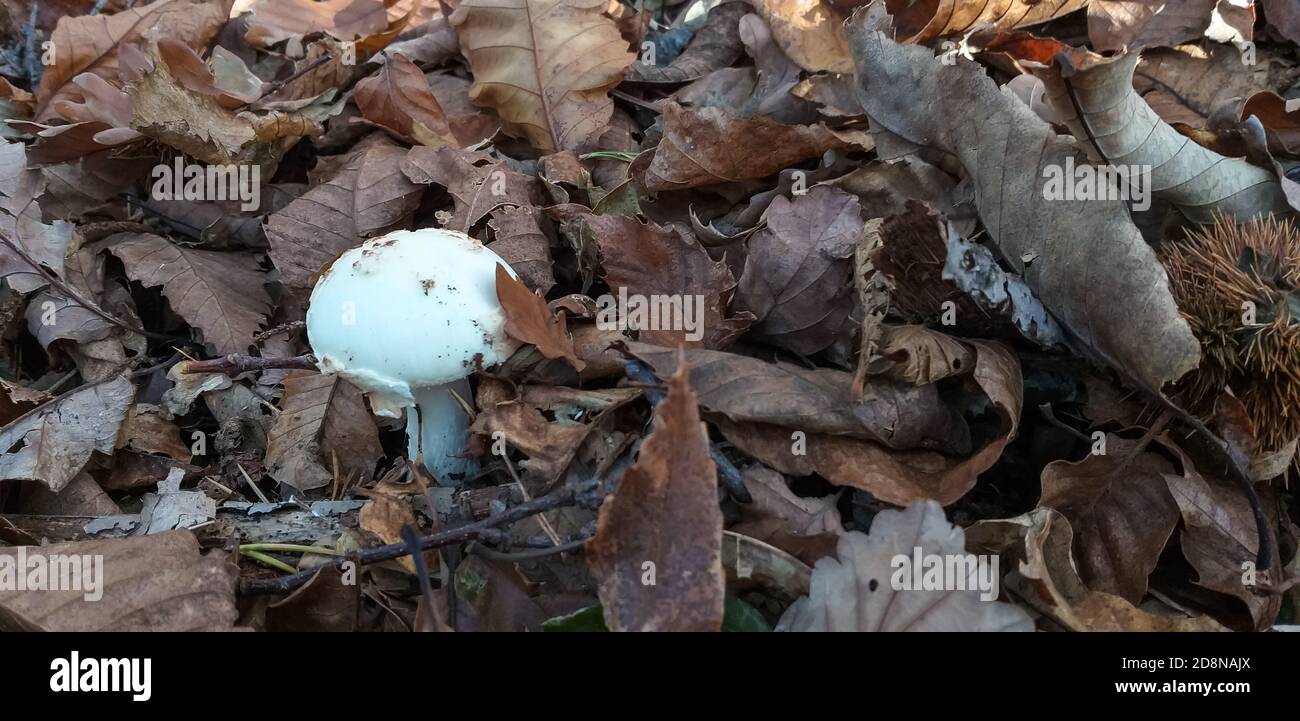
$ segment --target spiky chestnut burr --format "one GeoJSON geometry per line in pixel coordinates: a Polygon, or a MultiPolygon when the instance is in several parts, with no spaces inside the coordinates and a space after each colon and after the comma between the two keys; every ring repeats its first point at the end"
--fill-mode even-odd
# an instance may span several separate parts
{"type": "Polygon", "coordinates": [[[1183,380],[1181,389],[1191,407],[1207,413],[1218,396],[1228,387],[1239,397],[1255,427],[1259,453],[1275,452],[1288,446],[1300,433],[1300,233],[1290,220],[1258,219],[1239,224],[1220,218],[1217,223],[1189,233],[1186,239],[1169,244],[1162,255],[1176,301],[1201,344],[1203,353],[1201,365],[1183,380]]]}

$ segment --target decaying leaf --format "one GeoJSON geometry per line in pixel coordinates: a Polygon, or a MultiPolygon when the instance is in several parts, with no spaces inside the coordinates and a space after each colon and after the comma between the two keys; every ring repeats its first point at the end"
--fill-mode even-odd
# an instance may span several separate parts
{"type": "Polygon", "coordinates": [[[518,280],[513,277],[499,264],[496,269],[496,292],[506,317],[505,331],[513,338],[533,345],[548,358],[565,358],[577,371],[581,371],[586,364],[575,355],[572,338],[567,335],[565,316],[561,313],[553,314],[543,299],[518,280]]]}
{"type": "Polygon", "coordinates": [[[946,577],[950,588],[916,586],[914,579],[922,578],[922,568],[915,567],[914,558],[931,556],[942,559],[965,554],[964,533],[948,523],[939,504],[930,501],[914,503],[901,511],[883,511],[874,518],[869,535],[850,531],[840,539],[837,558],[819,560],[814,568],[810,594],[794,603],[784,614],[776,630],[803,632],[816,631],[1033,631],[1033,623],[1026,612],[1015,605],[995,602],[999,581],[997,564],[977,568],[975,563],[963,565],[957,577],[946,577]]]}
{"type": "Polygon", "coordinates": [[[202,332],[204,341],[219,354],[245,352],[271,309],[271,300],[264,288],[265,279],[256,255],[200,250],[175,245],[160,236],[138,233],[119,236],[109,250],[123,261],[130,278],[148,287],[160,286],[175,312],[202,332]]]}
{"type": "Polygon", "coordinates": [[[722,516],[717,504],[717,474],[709,453],[707,431],[700,418],[685,366],[670,379],[667,399],[658,407],[653,431],[642,446],[637,464],[624,473],[613,495],[602,504],[596,534],[586,545],[587,562],[597,580],[607,628],[617,631],[718,631],[722,623],[724,586],[721,560],[722,516]]]}
{"type": "Polygon", "coordinates": [[[536,148],[545,152],[582,149],[606,129],[614,107],[608,93],[620,80],[624,70],[633,60],[613,21],[601,14],[602,0],[515,0],[494,4],[480,0],[464,0],[450,17],[475,79],[469,95],[474,102],[494,108],[510,132],[524,138],[536,148]]]}
{"type": "Polygon", "coordinates": [[[82,587],[38,592],[17,591],[14,582],[0,583],[0,630],[94,631],[206,631],[231,630],[238,616],[235,598],[237,569],[221,551],[203,555],[191,531],[175,531],[164,534],[123,539],[94,540],[34,547],[0,548],[0,574],[13,573],[20,554],[68,557],[84,570],[79,580],[93,579],[82,587]]]}
{"type": "Polygon", "coordinates": [[[112,454],[119,429],[135,396],[135,385],[123,375],[110,381],[88,385],[40,406],[0,428],[0,478],[37,481],[53,492],[59,492],[78,475],[95,451],[105,454],[112,454]]]}
{"type": "Polygon", "coordinates": [[[275,423],[268,436],[266,459],[268,473],[278,481],[302,492],[326,486],[337,477],[341,483],[370,478],[383,454],[375,424],[358,388],[334,374],[296,372],[285,378],[285,396],[275,423]]]}
{"type": "Polygon", "coordinates": [[[931,147],[952,155],[975,179],[975,202],[993,243],[1062,324],[1103,359],[1122,368],[1149,387],[1157,389],[1196,366],[1200,349],[1170,296],[1167,278],[1118,198],[1072,201],[1044,198],[1044,171],[1087,162],[1030,109],[1012,96],[1001,92],[979,67],[966,63],[946,65],[925,48],[899,45],[880,32],[858,23],[849,28],[860,81],[859,98],[874,124],[910,148],[931,147]],[[1094,259],[1107,258],[1104,272],[1094,259]],[[1024,257],[1036,259],[1026,268],[1024,257]]]}

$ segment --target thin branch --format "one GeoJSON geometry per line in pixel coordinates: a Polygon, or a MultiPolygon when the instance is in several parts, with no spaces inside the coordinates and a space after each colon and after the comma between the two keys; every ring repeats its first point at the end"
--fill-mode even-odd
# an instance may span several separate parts
{"type": "MultiPolygon", "coordinates": [[[[558,493],[541,497],[515,506],[477,522],[425,536],[419,540],[419,550],[441,547],[473,539],[482,532],[544,512],[576,503],[574,490],[567,489],[558,493]]],[[[239,590],[242,596],[290,592],[306,583],[321,570],[323,566],[284,577],[240,579],[239,590]]],[[[334,559],[325,565],[341,569],[347,564],[365,565],[402,557],[411,554],[411,549],[406,543],[396,543],[363,550],[351,555],[334,559]]]]}
{"type": "Polygon", "coordinates": [[[288,357],[265,357],[231,354],[219,358],[200,361],[187,361],[181,368],[182,374],[213,373],[234,376],[247,372],[274,369],[317,369],[315,357],[310,354],[288,357]]]}

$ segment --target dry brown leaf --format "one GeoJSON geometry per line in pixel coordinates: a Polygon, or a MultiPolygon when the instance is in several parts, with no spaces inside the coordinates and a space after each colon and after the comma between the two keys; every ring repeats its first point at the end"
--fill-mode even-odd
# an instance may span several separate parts
{"type": "Polygon", "coordinates": [[[876,355],[868,361],[867,373],[915,385],[927,385],[949,377],[967,374],[975,368],[975,351],[959,339],[922,326],[887,326],[882,329],[882,335],[876,355]]]}
{"type": "Polygon", "coordinates": [[[0,548],[0,557],[16,559],[18,553],[75,556],[86,562],[96,557],[98,598],[89,601],[84,590],[29,592],[0,589],[0,630],[39,630],[73,632],[114,631],[208,631],[231,630],[238,616],[235,597],[238,569],[222,551],[202,555],[193,533],[184,530],[133,538],[84,541],[23,548],[0,548]]]}
{"type": "Polygon", "coordinates": [[[280,411],[268,435],[265,461],[268,474],[281,483],[303,492],[323,487],[335,479],[336,467],[340,484],[368,480],[373,474],[377,463],[384,455],[378,436],[378,430],[359,389],[336,375],[301,371],[289,374],[285,379],[280,411]]]}
{"type": "Polygon", "coordinates": [[[449,18],[475,79],[469,94],[474,103],[494,108],[511,134],[524,138],[542,153],[585,149],[607,128],[614,106],[607,92],[619,83],[634,57],[619,34],[615,22],[602,14],[605,0],[507,0],[493,4],[484,0],[463,0],[449,18]]]}
{"type": "Polygon", "coordinates": [[[1294,43],[1300,44],[1300,7],[1288,0],[1260,0],[1268,24],[1284,37],[1294,43]]]}
{"type": "Polygon", "coordinates": [[[51,118],[54,102],[65,99],[79,100],[81,91],[70,83],[79,73],[90,72],[111,83],[119,80],[118,50],[123,44],[136,43],[146,39],[170,38],[197,47],[207,47],[228,19],[233,0],[157,0],[143,7],[126,9],[110,15],[85,15],[62,18],[50,38],[54,62],[44,71],[38,93],[38,120],[51,118]]]}
{"type": "Polygon", "coordinates": [[[1045,22],[1081,9],[1089,4],[1089,0],[1001,0],[997,2],[970,2],[966,0],[931,0],[927,2],[909,2],[905,0],[887,0],[886,6],[892,16],[899,42],[911,44],[925,44],[939,37],[964,33],[978,29],[1008,30],[1045,22]]]}
{"type": "Polygon", "coordinates": [[[1079,578],[1071,556],[1072,532],[1068,520],[1053,509],[1039,508],[1029,513],[1012,519],[980,522],[967,531],[972,538],[1003,526],[1008,536],[1023,538],[1023,544],[1002,556],[1019,562],[1018,572],[1009,574],[1007,585],[1036,609],[1068,629],[1076,631],[1225,631],[1224,627],[1207,617],[1184,617],[1157,614],[1140,609],[1119,596],[1088,589],[1079,578]]]}
{"type": "MultiPolygon", "coordinates": [[[[969,432],[962,420],[941,401],[934,385],[919,388],[886,382],[872,383],[866,398],[856,401],[851,393],[852,374],[828,368],[810,369],[786,363],[771,363],[755,358],[704,349],[687,349],[684,357],[691,370],[691,382],[703,408],[738,423],[762,423],[783,426],[787,456],[791,445],[791,430],[806,433],[810,441],[816,433],[872,440],[900,449],[924,447],[959,453],[969,446],[969,432]]],[[[676,350],[632,342],[628,346],[662,378],[675,373],[680,364],[676,350]]],[[[1002,359],[1013,364],[1018,398],[1019,374],[1014,359],[1002,359]]],[[[763,462],[791,475],[796,475],[762,457],[763,462]]]]}
{"type": "Polygon", "coordinates": [[[805,70],[853,73],[853,67],[841,19],[822,0],[755,0],[751,3],[766,21],[782,50],[805,70]]]}
{"type": "MultiPolygon", "coordinates": [[[[1019,363],[1014,355],[1000,345],[979,341],[969,341],[976,350],[973,380],[993,404],[1001,423],[998,435],[968,458],[959,460],[928,450],[898,451],[859,438],[809,432],[802,438],[792,434],[791,428],[764,423],[737,423],[721,419],[717,425],[724,436],[742,451],[790,476],[819,475],[837,485],[863,489],[885,502],[901,505],[928,499],[947,505],[955,503],[974,486],[980,474],[992,467],[1017,433],[1023,401],[1023,391],[1019,363]]],[[[948,446],[932,446],[950,453],[961,447],[952,441],[948,446]]]]}
{"type": "Polygon", "coordinates": [[[567,468],[591,430],[591,425],[570,422],[548,421],[545,415],[530,403],[519,401],[510,401],[482,409],[476,418],[471,431],[479,436],[491,439],[497,431],[503,433],[509,449],[518,451],[528,457],[519,464],[524,469],[526,478],[535,482],[532,488],[544,488],[567,468]]]}
{"type": "Polygon", "coordinates": [[[791,491],[783,475],[760,465],[754,465],[745,469],[742,474],[743,481],[752,498],[752,503],[742,506],[742,522],[732,527],[732,531],[775,546],[810,564],[822,557],[832,555],[837,541],[844,531],[836,505],[842,495],[838,493],[819,498],[800,497],[791,491]]]}
{"type": "MultiPolygon", "coordinates": [[[[1198,585],[1237,598],[1249,611],[1252,630],[1264,630],[1272,625],[1281,608],[1283,598],[1277,594],[1261,594],[1244,583],[1247,564],[1253,566],[1258,550],[1259,538],[1250,504],[1237,485],[1223,478],[1202,476],[1185,456],[1181,456],[1183,473],[1168,473],[1163,477],[1182,517],[1183,525],[1178,534],[1182,554],[1196,571],[1198,585]]],[[[1270,568],[1275,581],[1279,571],[1270,568]]],[[[1263,501],[1269,497],[1261,494],[1263,501]]]]}
{"type": "Polygon", "coordinates": [[[528,287],[544,296],[555,285],[555,281],[549,240],[539,225],[540,213],[531,206],[515,206],[496,209],[489,224],[496,238],[487,246],[511,266],[528,287]]]}
{"type": "MultiPolygon", "coordinates": [[[[37,200],[45,191],[46,181],[40,172],[28,169],[26,145],[6,142],[0,146],[0,235],[19,247],[30,257],[60,277],[64,274],[64,259],[73,241],[73,225],[60,221],[50,224],[44,222],[41,207],[37,200]]],[[[4,277],[8,285],[18,292],[27,293],[44,286],[46,282],[21,256],[6,245],[0,244],[0,277],[4,277]]]]}
{"type": "Polygon", "coordinates": [[[433,148],[413,147],[400,164],[401,170],[411,182],[419,184],[436,184],[446,188],[455,201],[455,206],[451,219],[442,226],[467,233],[487,217],[509,206],[528,207],[541,204],[541,190],[535,177],[516,172],[482,152],[457,150],[449,147],[433,148]]]}
{"type": "Polygon", "coordinates": [[[112,455],[119,429],[135,396],[135,386],[126,376],[118,376],[110,381],[85,386],[28,412],[0,429],[0,479],[37,481],[56,494],[70,483],[84,467],[94,451],[112,455]]]}
{"type": "Polygon", "coordinates": [[[270,246],[270,254],[286,285],[292,288],[309,288],[317,272],[344,251],[358,245],[367,237],[395,229],[405,224],[419,203],[423,189],[403,176],[399,163],[407,150],[389,142],[381,132],[373,140],[360,143],[346,155],[336,172],[282,209],[268,217],[265,229],[270,246]]]}
{"type": "Polygon", "coordinates": [[[390,28],[388,13],[382,0],[325,0],[321,2],[314,0],[259,0],[250,7],[251,14],[245,39],[255,47],[264,48],[290,38],[320,31],[329,33],[340,40],[351,40],[384,32],[390,28]]]}
{"type": "Polygon", "coordinates": [[[788,125],[763,117],[741,118],[716,107],[688,109],[673,101],[663,101],[662,106],[663,138],[655,150],[640,184],[648,191],[682,190],[696,187],[765,177],[806,159],[817,157],[829,150],[849,148],[849,144],[839,138],[824,125],[798,126],[788,125]],[[743,144],[734,142],[733,138],[746,138],[743,144]]]}
{"type": "MultiPolygon", "coordinates": [[[[747,329],[753,317],[747,311],[728,315],[728,305],[735,287],[733,276],[725,264],[713,261],[693,237],[685,237],[675,229],[623,215],[594,215],[579,206],[560,206],[552,211],[564,221],[577,221],[591,232],[599,251],[602,276],[616,295],[636,296],[647,303],[680,299],[680,306],[659,313],[659,323],[648,322],[640,330],[640,339],[645,342],[671,347],[681,344],[711,348],[725,348],[747,329]]],[[[631,299],[621,308],[630,324],[639,320],[632,315],[631,299]]]]}
{"type": "Polygon", "coordinates": [[[586,365],[575,353],[572,338],[567,334],[565,314],[561,313],[552,313],[545,300],[520,281],[512,277],[502,265],[496,267],[496,293],[506,317],[505,331],[511,337],[523,342],[533,344],[547,358],[564,358],[579,372],[586,365]]]}
{"type": "Polygon", "coordinates": [[[1085,162],[1077,150],[1010,93],[1003,93],[977,64],[946,65],[925,48],[899,45],[880,32],[855,22],[849,30],[860,81],[859,97],[866,112],[887,137],[877,135],[884,157],[906,148],[930,147],[954,155],[973,179],[976,207],[991,239],[1015,272],[1019,272],[1047,309],[1093,353],[1155,390],[1196,366],[1200,348],[1170,294],[1167,276],[1130,218],[1122,200],[1059,201],[1044,198],[1044,167],[1085,162]]]}
{"type": "Polygon", "coordinates": [[[205,344],[218,354],[245,353],[271,310],[271,300],[264,287],[267,279],[259,267],[258,256],[252,254],[201,250],[176,245],[159,236],[142,233],[118,235],[109,250],[122,260],[129,277],[147,287],[160,286],[173,311],[202,332],[205,344]]]}
{"type": "Polygon", "coordinates": [[[164,411],[159,406],[141,403],[132,406],[119,432],[116,443],[117,448],[129,448],[146,453],[159,453],[185,463],[191,462],[192,457],[190,449],[181,439],[181,430],[172,419],[164,415],[164,411]]]}
{"type": "Polygon", "coordinates": [[[802,355],[811,355],[852,334],[854,303],[851,258],[862,234],[863,225],[856,197],[832,187],[817,186],[790,201],[778,195],[772,202],[766,214],[767,226],[749,238],[745,266],[736,295],[737,306],[756,315],[750,336],[802,355]]]}
{"type": "Polygon", "coordinates": [[[378,73],[357,83],[354,89],[354,99],[365,118],[407,141],[437,147],[446,144],[451,135],[446,116],[437,101],[422,71],[407,56],[398,54],[391,57],[378,73]]]}
{"type": "Polygon", "coordinates": [[[1178,522],[1178,507],[1160,479],[1173,472],[1172,464],[1161,456],[1144,449],[1138,443],[1107,433],[1104,454],[1093,454],[1079,462],[1055,461],[1043,469],[1041,505],[1054,509],[1067,518],[1074,532],[1074,554],[1080,576],[1090,589],[1115,594],[1136,605],[1140,603],[1147,590],[1148,578],[1154,569],[1178,522]]]}
{"type": "Polygon", "coordinates": [[[670,379],[667,397],[657,408],[653,430],[642,445],[637,463],[623,474],[613,495],[606,498],[601,507],[596,534],[586,545],[587,564],[596,578],[607,627],[615,631],[720,631],[723,616],[724,582],[721,558],[722,515],[717,502],[717,469],[711,458],[706,425],[701,420],[685,365],[670,379]]]}
{"type": "Polygon", "coordinates": [[[1186,45],[1175,48],[1158,48],[1144,52],[1133,77],[1133,85],[1142,98],[1167,124],[1182,123],[1194,128],[1206,128],[1211,116],[1230,102],[1248,97],[1271,84],[1268,62],[1248,65],[1242,63],[1240,54],[1234,47],[1222,45],[1186,45]]]}
{"type": "MultiPolygon", "coordinates": [[[[932,501],[912,503],[903,511],[884,510],[874,517],[869,535],[854,531],[844,534],[839,542],[838,557],[819,560],[814,568],[810,594],[800,599],[786,610],[777,626],[778,631],[813,632],[841,631],[854,632],[900,631],[1034,631],[1034,623],[1028,614],[1017,606],[983,599],[977,584],[989,571],[971,572],[964,590],[899,589],[892,583],[902,570],[893,561],[899,555],[911,560],[916,554],[945,556],[966,555],[964,531],[949,524],[940,505],[932,501]]],[[[1001,581],[993,577],[992,589],[1001,581]]]]}

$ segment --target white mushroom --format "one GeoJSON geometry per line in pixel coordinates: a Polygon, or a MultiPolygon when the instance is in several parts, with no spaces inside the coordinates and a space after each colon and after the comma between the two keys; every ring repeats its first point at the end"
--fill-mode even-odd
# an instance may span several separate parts
{"type": "Polygon", "coordinates": [[[507,359],[519,345],[504,333],[505,316],[496,294],[496,265],[502,265],[514,278],[515,272],[493,252],[463,233],[438,229],[393,232],[343,253],[321,276],[313,290],[306,318],[308,336],[320,370],[341,375],[367,393],[376,415],[396,418],[407,409],[408,452],[414,461],[422,453],[425,466],[443,484],[453,484],[452,474],[468,474],[476,468],[473,460],[459,458],[468,441],[469,415],[452,394],[473,403],[467,378],[479,366],[488,367],[507,359]]]}

